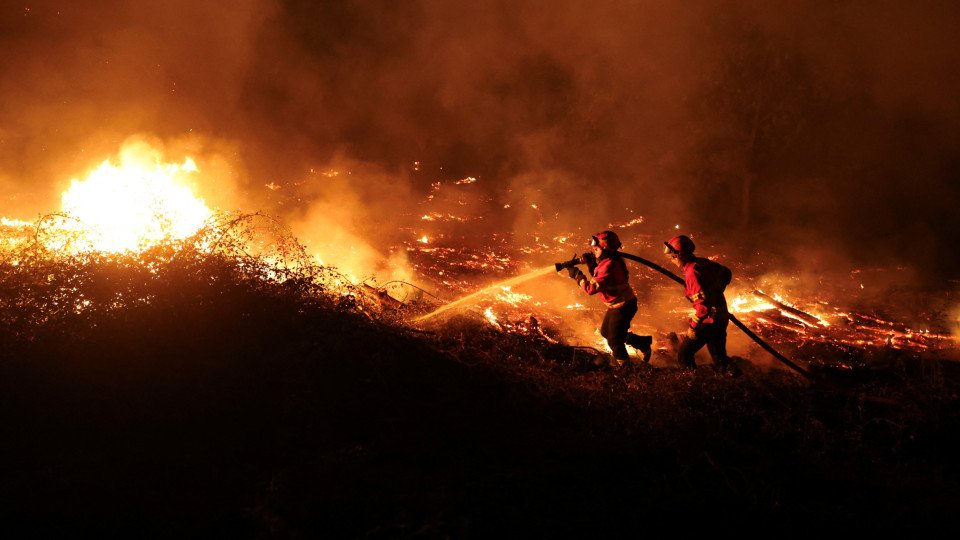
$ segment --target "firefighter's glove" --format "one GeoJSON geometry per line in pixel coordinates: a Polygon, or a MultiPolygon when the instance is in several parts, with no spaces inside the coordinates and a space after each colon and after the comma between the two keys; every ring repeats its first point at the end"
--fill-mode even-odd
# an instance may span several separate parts
{"type": "Polygon", "coordinates": [[[598,263],[596,256],[592,252],[582,253],[581,259],[587,266],[588,269],[592,274],[598,263]]]}
{"type": "Polygon", "coordinates": [[[687,333],[688,337],[692,339],[696,338],[697,334],[702,330],[702,318],[695,316],[690,319],[690,324],[687,333]]]}
{"type": "Polygon", "coordinates": [[[584,279],[584,275],[580,269],[575,266],[567,269],[568,273],[571,278],[579,283],[581,279],[584,279]]]}

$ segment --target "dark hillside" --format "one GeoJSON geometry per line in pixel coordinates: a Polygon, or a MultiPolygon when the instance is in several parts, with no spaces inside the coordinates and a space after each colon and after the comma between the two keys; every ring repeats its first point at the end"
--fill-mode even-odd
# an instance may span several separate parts
{"type": "Polygon", "coordinates": [[[749,371],[736,380],[715,375],[706,367],[694,376],[666,369],[639,368],[617,374],[588,368],[591,353],[503,333],[468,319],[455,320],[433,334],[414,333],[342,300],[315,295],[311,290],[263,282],[210,258],[188,271],[172,267],[156,274],[109,266],[71,267],[71,282],[110,283],[101,294],[153,299],[24,323],[32,302],[50,295],[31,274],[5,267],[4,287],[5,319],[0,374],[0,419],[5,437],[0,449],[0,527],[21,536],[54,537],[96,532],[112,536],[223,537],[632,537],[660,530],[769,534],[835,530],[904,531],[958,530],[960,502],[958,372],[954,363],[896,356],[886,371],[840,386],[807,384],[790,373],[749,371]]]}

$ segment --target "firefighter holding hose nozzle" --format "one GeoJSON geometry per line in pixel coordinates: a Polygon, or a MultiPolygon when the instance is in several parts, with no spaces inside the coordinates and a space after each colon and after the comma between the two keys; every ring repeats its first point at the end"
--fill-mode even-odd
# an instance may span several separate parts
{"type": "Polygon", "coordinates": [[[678,351],[678,361],[684,367],[691,370],[696,370],[695,355],[705,344],[717,370],[736,376],[740,373],[726,353],[726,332],[729,321],[729,313],[723,289],[731,282],[732,274],[729,268],[709,259],[694,256],[695,245],[691,239],[683,234],[664,242],[664,254],[682,271],[685,283],[685,295],[694,306],[694,313],[689,322],[689,327],[678,351]]]}
{"type": "Polygon", "coordinates": [[[651,354],[652,336],[639,336],[629,331],[630,324],[638,309],[636,296],[629,283],[629,274],[625,261],[618,251],[623,245],[614,231],[604,230],[591,237],[591,252],[565,263],[557,263],[557,272],[566,268],[569,274],[588,295],[599,294],[607,309],[600,330],[601,335],[605,338],[613,355],[610,367],[620,367],[629,362],[630,358],[625,347],[625,343],[642,353],[644,362],[648,362],[651,354]],[[590,275],[586,275],[575,265],[580,263],[587,264],[590,275]]]}

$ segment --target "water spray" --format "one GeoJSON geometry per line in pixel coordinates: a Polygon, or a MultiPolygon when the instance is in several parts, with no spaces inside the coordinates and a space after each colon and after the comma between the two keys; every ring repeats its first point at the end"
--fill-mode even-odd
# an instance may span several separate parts
{"type": "Polygon", "coordinates": [[[425,315],[416,318],[413,322],[421,322],[439,315],[483,295],[493,289],[512,286],[547,274],[554,271],[555,265],[551,265],[505,280],[489,285],[471,294],[439,308],[425,315]]]}

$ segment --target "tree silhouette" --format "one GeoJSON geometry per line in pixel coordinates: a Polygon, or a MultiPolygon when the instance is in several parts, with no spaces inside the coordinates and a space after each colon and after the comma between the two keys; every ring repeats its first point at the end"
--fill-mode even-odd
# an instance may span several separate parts
{"type": "Polygon", "coordinates": [[[722,23],[714,28],[712,68],[706,71],[700,91],[693,95],[691,109],[698,124],[697,139],[693,146],[692,172],[709,202],[725,195],[739,200],[736,222],[742,229],[751,226],[756,186],[760,180],[785,173],[778,162],[800,135],[805,126],[805,112],[810,107],[815,96],[808,67],[803,56],[792,50],[783,41],[755,26],[734,26],[722,23]]]}

